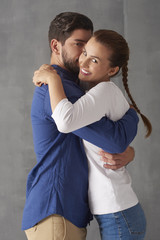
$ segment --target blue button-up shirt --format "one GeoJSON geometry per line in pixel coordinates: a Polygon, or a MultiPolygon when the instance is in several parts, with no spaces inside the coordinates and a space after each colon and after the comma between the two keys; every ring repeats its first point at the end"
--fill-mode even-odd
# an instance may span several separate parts
{"type": "MultiPolygon", "coordinates": [[[[137,115],[133,109],[130,109],[122,119],[114,123],[105,117],[95,123],[68,134],[63,134],[58,131],[54,121],[51,116],[52,112],[51,110],[48,86],[44,85],[41,87],[35,89],[32,105],[31,114],[33,133],[34,148],[36,153],[37,163],[29,174],[27,182],[26,202],[23,215],[22,228],[24,230],[32,227],[37,223],[48,216],[54,214],[58,214],[64,217],[79,227],[86,227],[92,217],[89,209],[88,200],[88,168],[87,161],[81,138],[85,139],[111,153],[123,152],[133,139],[135,137],[137,130],[138,119],[137,115]]],[[[73,103],[84,94],[84,91],[76,84],[77,76],[72,74],[56,65],[54,66],[61,78],[67,98],[73,103]]]]}

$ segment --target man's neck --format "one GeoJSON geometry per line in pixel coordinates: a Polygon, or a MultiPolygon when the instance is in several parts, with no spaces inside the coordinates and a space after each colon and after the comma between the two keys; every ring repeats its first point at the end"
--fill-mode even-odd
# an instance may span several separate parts
{"type": "Polygon", "coordinates": [[[64,67],[64,63],[63,65],[62,60],[61,62],[58,56],[57,58],[57,56],[52,54],[50,60],[50,65],[57,65],[62,68],[65,69],[67,69],[64,67]]]}
{"type": "MultiPolygon", "coordinates": [[[[79,84],[78,75],[79,74],[74,74],[74,73],[69,71],[64,65],[60,58],[58,57],[60,56],[55,55],[52,53],[50,60],[50,65],[56,65],[67,71],[69,73],[76,76],[76,79],[73,81],[76,82],[78,84],[79,84]]],[[[73,78],[74,80],[74,77],[73,78]]]]}

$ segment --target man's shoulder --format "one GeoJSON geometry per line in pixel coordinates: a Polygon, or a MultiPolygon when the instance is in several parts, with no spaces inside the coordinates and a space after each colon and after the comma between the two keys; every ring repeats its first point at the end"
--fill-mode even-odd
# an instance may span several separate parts
{"type": "Polygon", "coordinates": [[[44,85],[44,84],[40,87],[36,87],[34,93],[34,95],[39,96],[40,95],[41,96],[45,96],[45,95],[48,90],[48,85],[44,85]]]}
{"type": "Polygon", "coordinates": [[[33,97],[31,111],[31,117],[37,117],[44,118],[44,117],[47,112],[51,115],[52,111],[51,112],[50,101],[48,87],[47,85],[43,85],[40,87],[36,87],[34,92],[33,97]]]}
{"type": "Polygon", "coordinates": [[[83,89],[77,84],[75,82],[64,79],[62,81],[66,96],[68,97],[66,98],[70,98],[74,97],[79,98],[85,93],[83,89]]]}

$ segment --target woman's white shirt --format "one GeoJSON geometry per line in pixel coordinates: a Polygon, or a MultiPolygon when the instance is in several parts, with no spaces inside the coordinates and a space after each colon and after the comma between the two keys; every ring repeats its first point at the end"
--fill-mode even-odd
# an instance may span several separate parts
{"type": "MultiPolygon", "coordinates": [[[[60,132],[68,133],[90,124],[99,120],[106,115],[110,120],[116,121],[121,118],[129,110],[129,105],[123,94],[119,88],[112,82],[101,82],[91,89],[83,96],[79,99],[73,104],[66,98],[60,101],[56,107],[52,115],[57,127],[60,132]]],[[[118,170],[105,169],[98,153],[100,149],[96,146],[84,140],[83,140],[85,151],[88,159],[89,173],[89,188],[88,192],[91,212],[94,214],[106,214],[115,212],[123,210],[133,206],[137,204],[138,200],[131,186],[131,179],[125,167],[118,170]]]]}

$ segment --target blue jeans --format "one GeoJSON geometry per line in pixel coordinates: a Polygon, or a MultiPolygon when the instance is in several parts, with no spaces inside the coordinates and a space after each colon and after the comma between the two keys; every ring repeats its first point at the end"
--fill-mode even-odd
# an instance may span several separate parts
{"type": "Polygon", "coordinates": [[[140,240],[144,239],[145,234],[146,230],[146,221],[145,216],[140,204],[139,203],[135,206],[130,208],[123,211],[118,212],[110,214],[96,215],[95,216],[96,219],[99,225],[101,237],[102,240],[140,240]]]}

